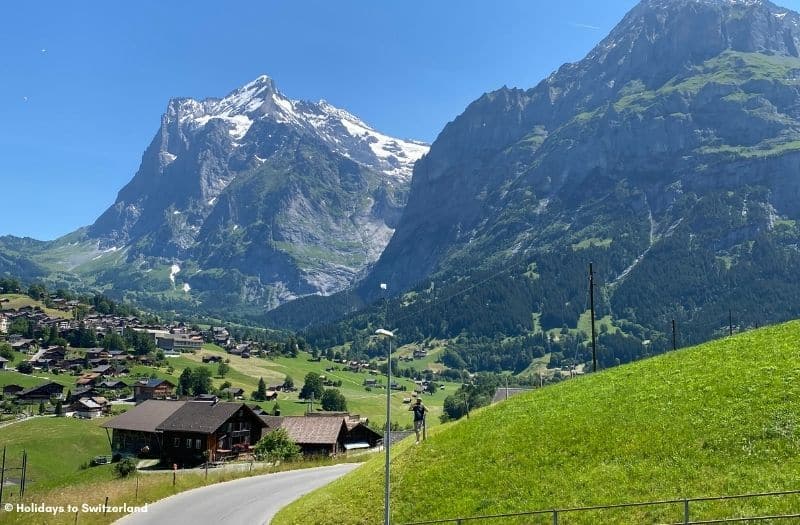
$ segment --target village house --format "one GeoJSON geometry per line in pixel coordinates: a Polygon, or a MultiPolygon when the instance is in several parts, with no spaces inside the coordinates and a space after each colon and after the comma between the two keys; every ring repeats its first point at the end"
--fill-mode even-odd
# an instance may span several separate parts
{"type": "Polygon", "coordinates": [[[3,396],[6,399],[12,396],[16,396],[20,392],[24,390],[24,387],[14,384],[5,385],[2,390],[3,396]]]}
{"type": "Polygon", "coordinates": [[[10,339],[9,338],[9,342],[11,345],[13,350],[21,352],[25,352],[36,346],[36,343],[33,339],[17,338],[10,339]]]}
{"type": "Polygon", "coordinates": [[[0,370],[4,370],[6,368],[6,364],[9,363],[9,360],[5,358],[1,357],[0,358],[0,370]]]}
{"type": "Polygon", "coordinates": [[[381,444],[382,440],[382,435],[368,427],[365,420],[361,419],[358,415],[352,415],[346,412],[315,412],[301,416],[276,416],[265,414],[259,415],[267,424],[269,433],[278,428],[283,428],[291,440],[298,444],[303,455],[335,455],[352,450],[372,448],[381,444]]]}
{"type": "Polygon", "coordinates": [[[274,419],[280,416],[260,416],[271,427],[276,426],[285,430],[291,440],[299,446],[303,455],[335,455],[345,450],[347,430],[343,417],[323,417],[283,416],[278,420],[274,419]]]}
{"type": "Polygon", "coordinates": [[[76,381],[76,385],[80,386],[95,385],[99,384],[103,380],[102,374],[92,372],[81,375],[76,381]]]}
{"type": "Polygon", "coordinates": [[[134,400],[138,403],[150,399],[165,399],[173,396],[176,385],[165,379],[152,379],[145,381],[141,381],[134,384],[134,400]]]}
{"type": "Polygon", "coordinates": [[[203,340],[199,338],[195,338],[177,334],[165,334],[156,338],[156,343],[159,348],[165,351],[169,351],[186,352],[198,350],[202,347],[203,340]]]}
{"type": "Polygon", "coordinates": [[[216,344],[224,347],[230,344],[230,337],[229,333],[227,329],[223,327],[211,327],[211,340],[216,344]]]}
{"type": "Polygon", "coordinates": [[[20,391],[17,395],[17,400],[21,402],[33,402],[48,401],[52,398],[57,399],[62,399],[64,387],[62,385],[52,382],[48,382],[43,384],[20,391]]]}
{"type": "Polygon", "coordinates": [[[237,387],[231,387],[220,390],[223,395],[230,395],[230,397],[238,399],[242,398],[244,395],[244,389],[237,387]]]}
{"type": "Polygon", "coordinates": [[[189,401],[155,428],[163,434],[163,456],[169,463],[196,464],[205,461],[217,461],[226,457],[251,450],[252,446],[261,438],[262,431],[268,425],[243,403],[223,402],[207,402],[189,401]]]}
{"type": "Polygon", "coordinates": [[[110,404],[107,399],[103,397],[96,396],[94,397],[83,397],[79,399],[72,405],[71,409],[79,418],[92,419],[104,415],[110,408],[110,404]]]}
{"type": "Polygon", "coordinates": [[[265,401],[274,401],[278,399],[278,392],[273,390],[267,390],[265,393],[265,401]]]}
{"type": "Polygon", "coordinates": [[[0,334],[6,334],[8,333],[9,325],[9,320],[4,314],[0,313],[0,334]]]}
{"type": "Polygon", "coordinates": [[[106,380],[97,385],[98,388],[112,390],[120,390],[126,388],[127,386],[123,381],[117,380],[106,380]]]}
{"type": "Polygon", "coordinates": [[[94,397],[99,395],[97,388],[93,385],[88,385],[86,386],[79,386],[73,391],[68,391],[66,401],[69,403],[74,403],[79,399],[85,397],[94,397]]]}
{"type": "Polygon", "coordinates": [[[154,400],[150,399],[102,424],[101,427],[112,430],[110,441],[114,452],[134,454],[146,457],[161,457],[163,446],[163,434],[155,428],[187,402],[184,401],[154,400]]]}
{"type": "Polygon", "coordinates": [[[347,430],[347,434],[344,447],[347,451],[361,449],[376,447],[382,440],[383,436],[372,429],[356,416],[345,418],[345,423],[347,430]]]}

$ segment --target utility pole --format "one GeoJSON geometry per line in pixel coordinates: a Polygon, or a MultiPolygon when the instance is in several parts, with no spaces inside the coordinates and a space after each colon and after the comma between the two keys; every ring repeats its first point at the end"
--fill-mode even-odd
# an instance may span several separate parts
{"type": "MultiPolygon", "coordinates": [[[[375,334],[389,338],[389,344],[387,354],[387,373],[386,396],[386,418],[384,439],[385,457],[384,518],[384,525],[390,525],[391,521],[390,502],[390,456],[391,434],[391,399],[392,373],[391,369],[392,349],[392,345],[394,337],[394,333],[387,329],[383,328],[376,330],[375,334]]],[[[388,328],[388,287],[386,283],[381,283],[380,287],[386,294],[385,298],[384,323],[388,328]]]]}
{"type": "Polygon", "coordinates": [[[24,492],[26,487],[27,469],[27,451],[23,449],[22,468],[22,473],[20,485],[20,501],[24,496],[24,492]]]}
{"type": "Polygon", "coordinates": [[[672,342],[673,350],[676,350],[677,346],[676,331],[676,323],[675,319],[672,319],[672,342]]]}
{"type": "Polygon", "coordinates": [[[5,465],[6,453],[6,446],[3,447],[2,465],[0,468],[0,503],[2,503],[3,490],[4,484],[5,465]]]}
{"type": "Polygon", "coordinates": [[[593,372],[596,372],[597,368],[596,345],[595,319],[594,298],[594,285],[593,266],[591,262],[589,264],[589,277],[590,299],[591,323],[592,353],[593,372]]]}

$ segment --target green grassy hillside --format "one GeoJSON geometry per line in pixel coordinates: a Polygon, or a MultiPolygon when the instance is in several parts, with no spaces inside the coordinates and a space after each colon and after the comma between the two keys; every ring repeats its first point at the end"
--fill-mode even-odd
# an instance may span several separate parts
{"type": "MultiPolygon", "coordinates": [[[[791,322],[690,348],[544,388],[474,413],[470,419],[439,427],[427,441],[418,446],[405,443],[397,448],[392,467],[392,510],[394,522],[626,502],[800,488],[800,322],[791,322]]],[[[284,509],[273,523],[278,525],[334,523],[380,523],[382,515],[382,459],[377,457],[352,474],[284,509]]],[[[800,497],[696,504],[692,519],[787,511],[800,506],[800,497]]],[[[682,509],[677,506],[633,509],[565,516],[562,523],[646,523],[679,521],[682,509]]],[[[522,523],[507,519],[476,523],[522,523]]],[[[527,517],[524,523],[540,523],[527,517]]]]}
{"type": "MultiPolygon", "coordinates": [[[[83,470],[81,466],[88,463],[94,456],[110,454],[110,445],[105,430],[98,426],[108,419],[88,421],[71,418],[43,417],[6,425],[0,428],[0,448],[6,447],[7,457],[7,465],[11,468],[20,467],[23,450],[28,452],[28,490],[40,491],[56,487],[111,478],[111,466],[91,467],[83,470]]],[[[19,471],[9,471],[11,478],[19,478],[19,471]]],[[[13,492],[17,493],[16,487],[12,487],[13,492]]]]}

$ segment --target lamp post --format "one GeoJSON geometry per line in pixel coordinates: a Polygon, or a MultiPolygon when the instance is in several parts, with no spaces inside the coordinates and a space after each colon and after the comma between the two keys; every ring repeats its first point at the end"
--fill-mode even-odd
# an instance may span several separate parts
{"type": "Polygon", "coordinates": [[[390,420],[391,402],[391,364],[392,342],[394,338],[393,332],[385,329],[377,329],[375,334],[389,338],[389,346],[387,360],[387,374],[386,397],[386,422],[384,438],[385,456],[385,502],[384,525],[390,525],[390,504],[389,500],[390,492],[390,432],[391,424],[390,420]]]}

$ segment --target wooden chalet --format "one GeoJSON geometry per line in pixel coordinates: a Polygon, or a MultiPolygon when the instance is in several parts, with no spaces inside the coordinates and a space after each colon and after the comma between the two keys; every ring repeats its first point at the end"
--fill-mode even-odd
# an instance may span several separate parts
{"type": "Polygon", "coordinates": [[[248,407],[244,403],[187,401],[184,405],[157,426],[156,430],[163,433],[163,457],[168,463],[187,464],[195,464],[207,461],[214,461],[249,450],[261,437],[262,431],[268,425],[248,407]]]}
{"type": "MultiPolygon", "coordinates": [[[[286,416],[280,418],[278,427],[287,431],[288,437],[299,446],[303,455],[335,455],[345,451],[345,445],[347,434],[347,428],[343,417],[320,417],[286,416]]],[[[276,421],[274,416],[261,416],[266,423],[272,422],[271,429],[276,421]]]]}
{"type": "Polygon", "coordinates": [[[100,417],[106,413],[110,407],[110,405],[107,399],[103,397],[95,396],[97,397],[82,397],[73,404],[71,408],[74,413],[79,417],[89,419],[100,417]]]}
{"type": "Polygon", "coordinates": [[[5,385],[2,389],[3,397],[16,396],[20,392],[24,390],[24,387],[14,384],[5,385]]]}
{"type": "Polygon", "coordinates": [[[112,435],[109,439],[113,452],[129,453],[147,457],[161,457],[163,446],[163,434],[155,428],[184,405],[186,401],[152,400],[147,400],[105,423],[100,426],[112,431],[112,435]]]}
{"type": "Polygon", "coordinates": [[[32,402],[47,401],[53,398],[60,399],[63,395],[64,386],[53,382],[50,382],[20,391],[17,395],[17,401],[32,402]]]}
{"type": "Polygon", "coordinates": [[[174,396],[175,385],[168,380],[164,379],[151,379],[145,382],[139,382],[133,385],[134,393],[134,400],[138,403],[150,399],[165,399],[174,396]]]}

